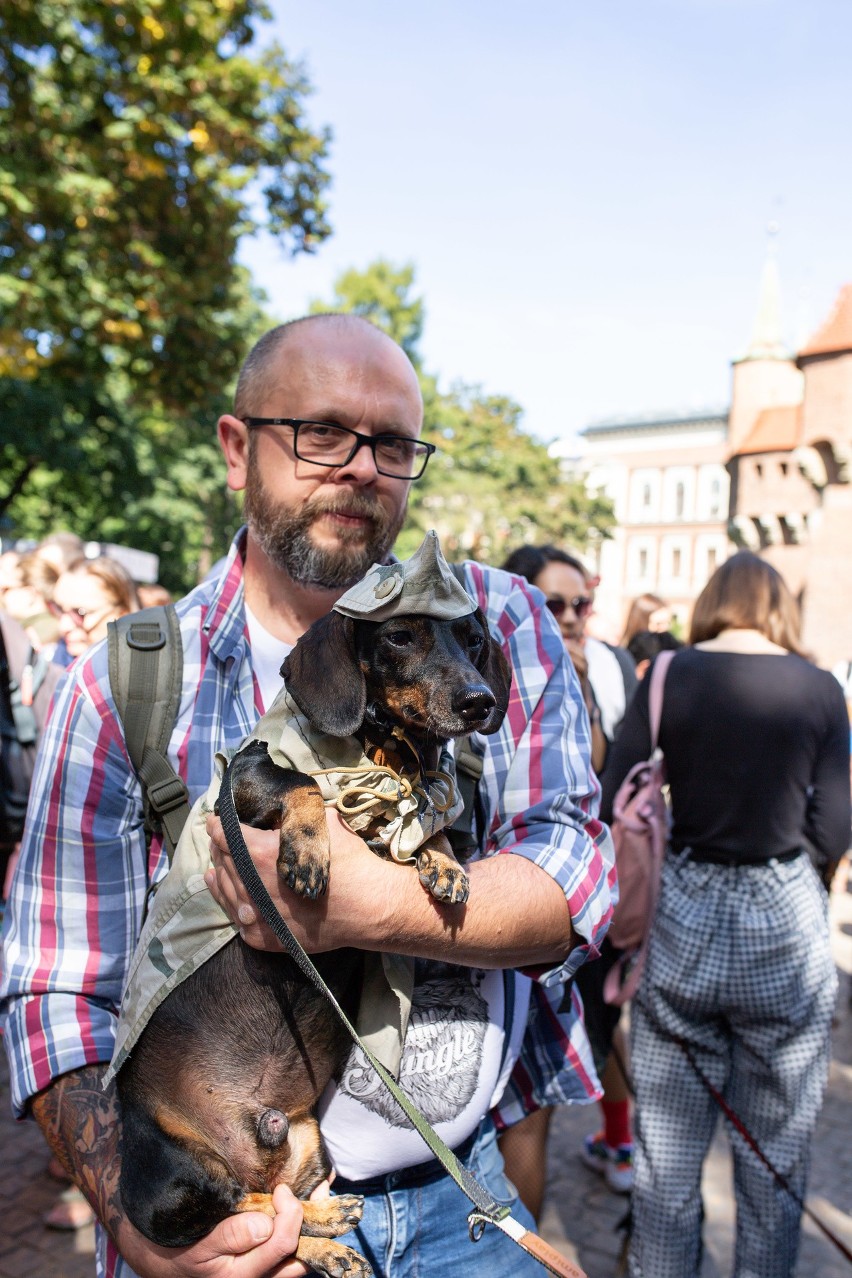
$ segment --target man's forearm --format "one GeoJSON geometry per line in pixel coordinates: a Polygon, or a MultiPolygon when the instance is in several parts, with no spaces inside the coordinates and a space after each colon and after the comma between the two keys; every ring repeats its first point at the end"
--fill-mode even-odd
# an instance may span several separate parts
{"type": "Polygon", "coordinates": [[[101,1082],[107,1068],[106,1064],[88,1067],[61,1076],[47,1089],[34,1098],[32,1105],[33,1113],[50,1147],[72,1176],[114,1239],[123,1218],[119,1189],[120,1156],[119,1151],[120,1126],[118,1100],[114,1083],[104,1090],[101,1082]]]}
{"type": "Polygon", "coordinates": [[[438,905],[420,884],[416,874],[399,873],[401,867],[390,865],[384,892],[374,902],[374,919],[370,926],[371,948],[396,953],[439,958],[467,966],[501,968],[560,964],[577,942],[563,890],[545,871],[521,855],[503,854],[469,864],[470,896],[466,906],[438,905]]]}

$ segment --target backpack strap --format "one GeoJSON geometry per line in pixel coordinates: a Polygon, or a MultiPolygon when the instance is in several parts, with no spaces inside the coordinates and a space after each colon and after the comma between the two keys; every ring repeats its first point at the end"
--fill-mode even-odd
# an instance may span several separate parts
{"type": "Polygon", "coordinates": [[[180,706],[183,677],[183,653],[178,619],[173,604],[147,608],[120,618],[108,624],[109,679],[119,718],[124,727],[127,749],[142,786],[145,830],[149,847],[152,834],[162,832],[170,864],[179,837],[190,811],[188,789],[167,758],[168,746],[180,706]]]}

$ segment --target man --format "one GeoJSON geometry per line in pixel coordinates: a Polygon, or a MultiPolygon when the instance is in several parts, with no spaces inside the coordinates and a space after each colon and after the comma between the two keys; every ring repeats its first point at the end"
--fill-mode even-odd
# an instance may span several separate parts
{"type": "MultiPolygon", "coordinates": [[[[184,654],[184,695],[169,751],[195,800],[209,785],[214,750],[238,745],[281,686],[277,671],[290,645],[377,561],[386,559],[404,518],[409,486],[427,460],[429,447],[418,444],[423,409],[415,373],[401,349],[372,325],[355,317],[317,316],[274,329],[251,351],[239,380],[234,411],[218,422],[229,487],[245,493],[246,520],[218,579],[203,583],[178,605],[184,654]]],[[[76,667],[57,704],[37,774],[34,801],[6,939],[6,1032],[17,1112],[32,1110],[52,1145],[70,1164],[108,1231],[99,1249],[99,1273],[118,1278],[182,1275],[295,1278],[305,1267],[291,1260],[302,1210],[285,1188],[277,1189],[275,1221],[252,1213],[227,1220],[194,1246],[167,1251],[148,1242],[126,1221],[118,1191],[120,1121],[113,1089],[99,1086],[112,1050],[116,1011],[145,906],[146,888],[166,871],[164,851],[156,837],[146,857],[138,781],[132,772],[108,687],[106,652],[101,645],[76,667]]],[[[415,876],[381,861],[331,812],[332,886],[320,905],[281,891],[272,868],[278,845],[263,832],[247,831],[249,846],[294,933],[312,953],[349,945],[416,956],[434,993],[436,964],[455,977],[526,966],[558,1004],[563,982],[597,946],[609,919],[613,862],[607,831],[589,813],[598,789],[588,770],[581,704],[556,631],[509,578],[469,564],[467,581],[514,666],[515,692],[502,730],[487,742],[482,792],[490,853],[470,866],[471,896],[466,908],[435,905],[415,876]]],[[[502,1262],[515,1274],[527,1274],[525,1255],[494,1229],[475,1247],[468,1243],[463,1198],[452,1217],[435,1199],[446,1177],[431,1177],[430,1191],[406,1187],[408,1166],[423,1163],[424,1147],[382,1164],[381,1142],[368,1141],[372,1165],[360,1164],[358,1138],[345,1175],[360,1182],[386,1171],[402,1184],[368,1196],[369,1213],[355,1245],[373,1254],[379,1274],[387,1263],[380,1204],[405,1202],[421,1257],[431,1250],[438,1274],[454,1256],[470,1274],[491,1272],[505,1244],[514,1254],[502,1262]],[[429,1222],[413,1212],[422,1197],[433,1206],[429,1222]]],[[[597,1091],[587,1043],[574,1011],[565,1024],[540,1016],[556,1033],[527,1038],[499,1120],[518,1118],[528,1098],[587,1099],[597,1091]]],[[[460,1142],[474,1171],[500,1180],[492,1122],[482,1118],[521,1048],[530,982],[518,976],[484,1018],[483,1051],[496,1066],[495,1087],[460,1142]]],[[[208,881],[251,945],[271,943],[234,885],[220,846],[208,881]]],[[[322,1125],[332,1151],[353,1118],[339,1108],[322,1125]]],[[[362,1111],[375,1126],[380,1102],[362,1111]]],[[[441,1011],[441,994],[420,1025],[441,1011]]],[[[431,1092],[447,1091],[438,1077],[431,1092]]]]}

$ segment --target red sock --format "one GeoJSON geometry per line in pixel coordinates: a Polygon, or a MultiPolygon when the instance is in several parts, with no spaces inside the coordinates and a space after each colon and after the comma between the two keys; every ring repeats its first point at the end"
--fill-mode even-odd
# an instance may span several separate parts
{"type": "Polygon", "coordinates": [[[604,1119],[604,1139],[611,1148],[615,1149],[632,1143],[632,1133],[628,1100],[616,1101],[610,1101],[602,1099],[600,1103],[604,1119]]]}

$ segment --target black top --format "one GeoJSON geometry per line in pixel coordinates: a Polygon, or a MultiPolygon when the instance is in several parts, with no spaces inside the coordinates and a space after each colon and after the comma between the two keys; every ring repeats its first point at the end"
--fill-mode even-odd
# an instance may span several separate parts
{"type": "MultiPolygon", "coordinates": [[[[687,847],[734,858],[772,857],[812,844],[821,859],[837,860],[850,842],[850,727],[843,693],[836,678],[795,655],[745,654],[688,648],[674,655],[666,677],[659,744],[665,756],[673,814],[671,841],[674,851],[687,847]]],[[[602,818],[610,821],[614,796],[631,766],[650,755],[649,670],[627,712],[603,779],[602,818]]]]}

